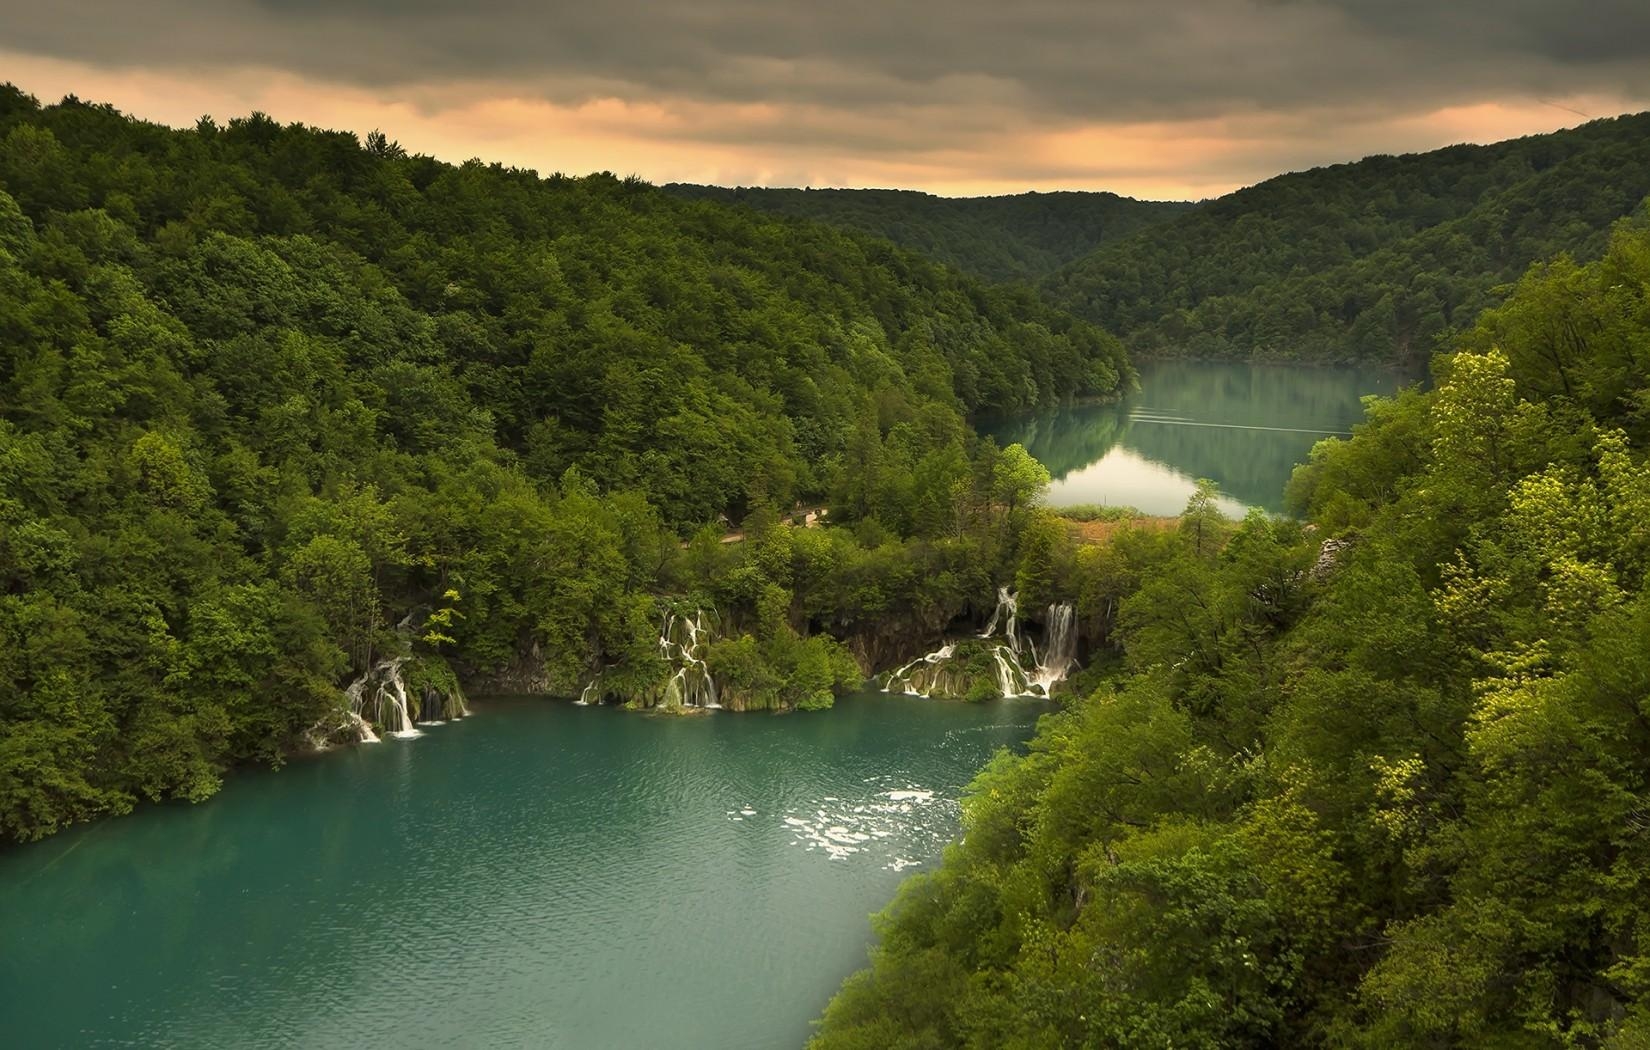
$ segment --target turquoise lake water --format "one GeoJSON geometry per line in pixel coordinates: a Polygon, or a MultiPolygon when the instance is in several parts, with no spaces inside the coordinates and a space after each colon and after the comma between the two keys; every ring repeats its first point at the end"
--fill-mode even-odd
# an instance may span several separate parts
{"type": "Polygon", "coordinates": [[[958,831],[960,791],[996,749],[1025,741],[1044,705],[1026,700],[967,706],[876,694],[845,698],[834,711],[777,716],[721,712],[699,717],[661,717],[547,700],[482,700],[473,719],[429,728],[420,736],[305,758],[280,771],[239,773],[208,803],[155,806],[0,854],[0,1004],[5,1046],[753,1048],[799,1047],[839,981],[865,961],[870,913],[881,908],[910,870],[933,862],[958,831]]]}

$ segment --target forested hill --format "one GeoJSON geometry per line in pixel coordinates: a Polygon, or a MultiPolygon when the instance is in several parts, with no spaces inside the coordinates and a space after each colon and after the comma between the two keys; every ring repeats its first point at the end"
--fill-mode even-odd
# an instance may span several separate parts
{"type": "Polygon", "coordinates": [[[815,1050],[913,1050],[937,1047],[1593,1047],[1622,1050],[1650,1045],[1650,503],[1650,228],[1624,228],[1596,263],[1541,265],[1437,362],[1435,389],[1377,403],[1350,440],[1322,442],[1291,488],[1308,526],[1258,513],[1223,529],[1189,518],[1178,533],[1129,532],[1075,564],[1078,614],[1118,648],[1124,673],[1040,725],[1027,756],[999,755],[963,800],[966,835],[937,871],[911,879],[881,921],[874,966],[847,983],[826,1014],[815,1050]]]}
{"type": "MultiPolygon", "coordinates": [[[[807,636],[810,617],[871,638],[894,635],[878,616],[944,619],[991,594],[992,558],[960,541],[959,509],[988,507],[998,453],[975,440],[964,415],[1114,392],[1129,370],[1117,340],[1048,307],[1028,290],[992,289],[885,241],[677,196],[605,175],[576,179],[405,155],[393,142],[249,118],[173,131],[72,99],[48,108],[9,86],[0,90],[0,837],[33,837],[146,798],[206,796],[230,762],[281,756],[347,708],[341,687],[388,653],[407,653],[426,687],[451,689],[453,664],[484,673],[526,662],[537,690],[656,697],[670,673],[658,654],[662,595],[716,604],[728,646],[718,669],[746,706],[828,705],[845,656],[831,640],[807,636]],[[806,593],[788,556],[744,568],[715,542],[679,547],[696,525],[757,510],[768,523],[799,500],[823,502],[860,530],[811,530],[806,593]],[[962,572],[920,569],[899,544],[932,539],[962,572]]],[[[1009,536],[987,522],[981,544],[1009,536]]],[[[757,556],[789,543],[744,544],[757,556]]]]}
{"type": "Polygon", "coordinates": [[[946,198],[915,191],[887,190],[729,188],[669,183],[664,190],[684,197],[747,205],[762,211],[805,218],[882,237],[961,270],[992,281],[1035,281],[1105,245],[1166,221],[1195,207],[1190,203],[1142,201],[1103,192],[1034,192],[994,197],[946,198]]]}
{"type": "Polygon", "coordinates": [[[1585,261],[1600,254],[1612,224],[1650,195],[1650,113],[1592,122],[1576,129],[1484,146],[1458,146],[1418,155],[1372,157],[1362,161],[1285,175],[1213,201],[1150,230],[1108,245],[1050,277],[1042,286],[1054,301],[1117,332],[1132,353],[1163,356],[1231,357],[1323,361],[1424,361],[1442,338],[1469,325],[1532,262],[1565,252],[1585,261]]]}
{"type": "MultiPolygon", "coordinates": [[[[827,469],[869,398],[891,419],[931,403],[948,412],[1009,410],[1113,391],[1128,367],[1116,341],[1018,291],[990,288],[871,238],[667,195],[645,184],[598,175],[580,179],[405,156],[393,144],[251,118],[181,132],[126,119],[111,109],[72,101],[42,109],[11,89],[0,97],[0,185],[22,212],[10,260],[58,294],[91,300],[111,269],[168,318],[169,338],[200,344],[175,365],[192,379],[237,357],[261,371],[270,355],[238,347],[290,330],[338,345],[340,378],[379,390],[364,401],[399,452],[471,437],[496,442],[545,480],[575,465],[599,484],[641,486],[675,523],[697,522],[746,507],[753,467],[778,501],[824,495],[827,469]]],[[[301,376],[277,368],[262,386],[235,368],[212,383],[231,418],[277,411],[301,376]]],[[[33,420],[67,421],[50,407],[65,366],[28,342],[10,346],[16,383],[40,375],[32,406],[10,398],[5,408],[33,420]]],[[[107,310],[87,307],[86,325],[105,328],[107,310]]],[[[155,352],[159,347],[119,345],[122,354],[155,352]]]]}

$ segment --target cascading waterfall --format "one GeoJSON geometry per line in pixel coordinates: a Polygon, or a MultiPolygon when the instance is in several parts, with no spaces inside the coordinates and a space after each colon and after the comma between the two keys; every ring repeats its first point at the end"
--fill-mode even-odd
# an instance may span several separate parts
{"type": "Polygon", "coordinates": [[[415,656],[411,652],[416,611],[408,613],[395,628],[404,645],[399,655],[387,656],[365,670],[343,690],[344,708],[324,716],[304,734],[310,746],[320,750],[352,739],[360,743],[381,743],[381,736],[414,737],[422,735],[416,725],[439,725],[446,721],[469,717],[471,713],[456,674],[440,655],[415,656]]]}
{"type": "Polygon", "coordinates": [[[359,677],[346,688],[345,695],[349,702],[349,709],[346,715],[347,722],[360,736],[360,741],[364,743],[376,743],[381,741],[374,731],[371,724],[361,713],[364,703],[364,695],[370,671],[359,677]]]}
{"type": "Polygon", "coordinates": [[[992,638],[1001,621],[1005,643],[992,650],[997,666],[999,687],[1004,696],[1048,696],[1053,685],[1066,677],[1075,663],[1077,638],[1075,610],[1071,603],[1050,603],[1044,619],[1044,652],[1040,658],[1035,643],[1020,637],[1017,621],[1017,596],[1005,587],[998,588],[998,604],[981,638],[992,638]]]}
{"type": "Polygon", "coordinates": [[[696,609],[692,617],[667,611],[658,641],[660,656],[675,669],[666,685],[663,706],[670,707],[681,706],[708,709],[720,709],[715,683],[705,659],[705,648],[710,639],[711,628],[707,626],[704,609],[696,609]]]}
{"type": "Polygon", "coordinates": [[[592,706],[601,704],[602,694],[599,676],[585,686],[575,704],[581,706],[592,706]]]}
{"type": "Polygon", "coordinates": [[[471,715],[461,688],[454,682],[449,693],[444,694],[432,684],[425,683],[419,693],[419,710],[416,725],[440,725],[449,720],[461,719],[471,715]]]}
{"type": "MultiPolygon", "coordinates": [[[[1039,657],[1037,645],[1022,633],[1018,618],[1017,595],[1004,585],[997,590],[997,604],[977,642],[966,643],[975,653],[988,652],[994,666],[998,691],[1004,697],[1047,697],[1055,684],[1065,678],[1076,662],[1077,636],[1075,610],[1070,603],[1050,603],[1044,620],[1043,655],[1039,657]],[[1000,642],[988,645],[983,644],[1000,637],[1000,642]]],[[[958,642],[951,642],[890,672],[884,680],[884,691],[929,697],[937,692],[958,695],[967,694],[967,672],[949,667],[958,652],[958,642]]]]}
{"type": "MultiPolygon", "coordinates": [[[[993,647],[991,651],[996,667],[999,691],[1005,697],[1040,695],[1031,691],[1031,681],[1022,664],[1022,646],[1018,624],[1017,595],[1005,585],[997,589],[997,605],[980,637],[985,640],[994,637],[1001,626],[1004,643],[993,647]]],[[[1034,646],[1031,657],[1035,660],[1034,646]]]]}
{"type": "Polygon", "coordinates": [[[381,739],[366,720],[353,710],[346,714],[346,725],[357,734],[360,743],[380,743],[381,739]]]}
{"type": "Polygon", "coordinates": [[[1009,590],[1006,585],[1000,585],[997,592],[997,605],[980,637],[989,638],[995,634],[1000,621],[1004,621],[1004,634],[1009,648],[1017,658],[1021,649],[1017,621],[1017,595],[1009,590]]]}
{"type": "Polygon", "coordinates": [[[382,661],[356,679],[345,691],[350,703],[350,712],[354,719],[380,726],[392,726],[388,735],[399,737],[413,737],[421,735],[410,719],[407,688],[401,670],[407,659],[404,655],[382,661]],[[369,706],[373,709],[371,718],[366,717],[369,706]]]}
{"type": "Polygon", "coordinates": [[[1032,684],[1046,695],[1054,684],[1064,679],[1076,662],[1077,637],[1075,609],[1071,603],[1050,603],[1046,614],[1044,655],[1033,673],[1032,684]]]}
{"type": "Polygon", "coordinates": [[[956,643],[947,643],[936,650],[918,658],[888,674],[883,689],[884,693],[899,693],[927,697],[931,695],[938,677],[932,670],[948,661],[956,652],[956,643]]]}

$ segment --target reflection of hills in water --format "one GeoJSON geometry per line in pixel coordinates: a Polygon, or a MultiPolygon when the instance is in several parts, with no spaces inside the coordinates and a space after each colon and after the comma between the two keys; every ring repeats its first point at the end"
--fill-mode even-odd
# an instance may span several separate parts
{"type": "Polygon", "coordinates": [[[1072,472],[1099,460],[1119,442],[1126,425],[1127,409],[1119,405],[1096,405],[1065,408],[1049,412],[992,421],[983,427],[1003,446],[1018,442],[1045,466],[1057,482],[1072,472]]]}
{"type": "MultiPolygon", "coordinates": [[[[1107,487],[1106,471],[1080,473],[1118,446],[1162,469],[1162,500],[1149,510],[1168,512],[1167,507],[1183,503],[1188,478],[1208,477],[1218,482],[1223,492],[1246,504],[1277,511],[1292,468],[1306,458],[1313,444],[1326,435],[1346,433],[1363,416],[1362,395],[1395,391],[1402,378],[1392,373],[1369,369],[1339,369],[1217,363],[1164,362],[1141,367],[1141,393],[1119,405],[1081,406],[999,422],[987,428],[1001,444],[1020,442],[1049,469],[1056,482],[1049,499],[1056,505],[1130,502],[1107,487]]],[[[1135,502],[1139,502],[1137,469],[1133,478],[1135,502]]]]}

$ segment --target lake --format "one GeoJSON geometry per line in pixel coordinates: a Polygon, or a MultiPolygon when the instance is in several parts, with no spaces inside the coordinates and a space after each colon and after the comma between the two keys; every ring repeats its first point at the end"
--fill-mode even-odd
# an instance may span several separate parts
{"type": "Polygon", "coordinates": [[[6,1047],[81,1046],[731,1048],[799,1047],[840,980],[865,962],[870,913],[882,907],[911,868],[933,863],[958,830],[960,791],[997,749],[1023,743],[1046,706],[1026,700],[967,705],[872,694],[844,698],[833,711],[782,716],[724,713],[674,718],[530,699],[476,702],[476,717],[427,729],[423,736],[303,758],[282,770],[235,774],[216,798],[199,805],[152,806],[0,855],[0,1014],[6,1047]]]}
{"type": "Polygon", "coordinates": [[[1180,514],[1200,477],[1216,481],[1223,493],[1222,510],[1237,517],[1250,506],[1280,513],[1284,489],[1295,466],[1306,460],[1314,443],[1328,436],[1344,436],[1363,417],[1362,396],[1392,393],[1416,377],[1374,368],[1337,368],[1258,364],[1165,361],[1140,363],[1140,391],[1117,404],[1076,406],[1046,413],[984,422],[980,428],[1004,445],[1018,441],[1051,471],[1050,506],[1092,504],[1131,506],[1154,516],[1180,514]]]}

